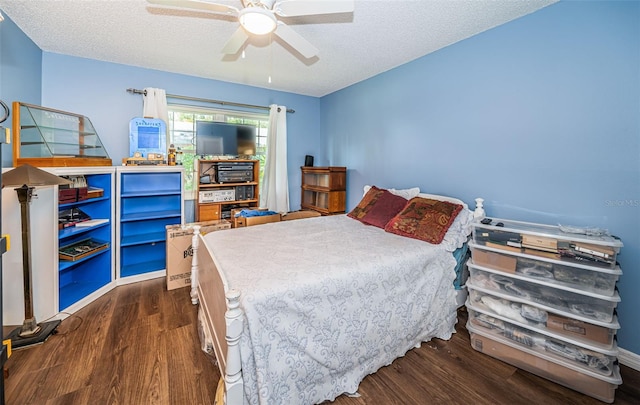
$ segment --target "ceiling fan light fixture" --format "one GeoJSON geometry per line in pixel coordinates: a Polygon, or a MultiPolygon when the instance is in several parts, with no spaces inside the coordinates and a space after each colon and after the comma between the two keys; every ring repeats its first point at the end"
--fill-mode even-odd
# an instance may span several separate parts
{"type": "Polygon", "coordinates": [[[261,7],[248,7],[240,11],[239,16],[239,21],[243,28],[250,33],[257,35],[264,35],[273,32],[277,25],[277,21],[273,13],[261,7]]]}

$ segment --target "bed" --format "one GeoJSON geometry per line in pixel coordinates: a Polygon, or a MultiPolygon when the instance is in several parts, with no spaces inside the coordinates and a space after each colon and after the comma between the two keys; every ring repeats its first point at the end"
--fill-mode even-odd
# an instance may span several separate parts
{"type": "MultiPolygon", "coordinates": [[[[312,404],[334,399],[343,394],[355,394],[362,379],[431,338],[449,339],[454,331],[457,305],[454,287],[456,260],[452,254],[466,243],[473,217],[484,215],[480,204],[473,213],[461,200],[449,199],[463,206],[448,227],[441,243],[433,244],[367,224],[349,214],[279,222],[200,235],[196,226],[193,239],[194,257],[192,267],[192,301],[199,306],[199,331],[203,350],[215,356],[224,382],[218,386],[226,404],[312,404]]],[[[424,198],[444,197],[421,194],[406,201],[424,198]]]]}

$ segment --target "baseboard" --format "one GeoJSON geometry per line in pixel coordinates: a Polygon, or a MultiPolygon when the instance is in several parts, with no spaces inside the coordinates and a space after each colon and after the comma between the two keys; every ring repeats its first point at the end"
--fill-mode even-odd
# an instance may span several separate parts
{"type": "Polygon", "coordinates": [[[118,286],[123,285],[139,282],[162,277],[166,277],[166,270],[160,270],[158,271],[149,272],[131,276],[121,277],[116,280],[118,286]]]}
{"type": "Polygon", "coordinates": [[[635,370],[640,371],[640,355],[634,353],[623,349],[619,347],[618,359],[620,363],[631,368],[635,370]]]}

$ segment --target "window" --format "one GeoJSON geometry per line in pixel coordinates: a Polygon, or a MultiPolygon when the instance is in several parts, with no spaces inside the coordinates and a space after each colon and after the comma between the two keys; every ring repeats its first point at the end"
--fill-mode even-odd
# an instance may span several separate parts
{"type": "Polygon", "coordinates": [[[262,176],[266,154],[269,113],[250,113],[239,111],[226,110],[192,106],[169,104],[168,109],[169,122],[167,123],[168,137],[168,144],[172,144],[176,147],[177,159],[185,168],[185,199],[195,198],[196,184],[194,180],[195,176],[195,158],[196,132],[195,127],[196,121],[215,121],[257,126],[256,157],[260,162],[260,184],[262,184],[262,176]]]}

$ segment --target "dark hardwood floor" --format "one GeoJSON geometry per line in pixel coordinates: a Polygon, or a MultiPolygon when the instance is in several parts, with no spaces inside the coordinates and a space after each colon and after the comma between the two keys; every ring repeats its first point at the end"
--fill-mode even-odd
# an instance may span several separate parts
{"type": "MultiPolygon", "coordinates": [[[[7,363],[8,376],[5,380],[6,403],[10,405],[115,404],[131,405],[150,404],[184,405],[213,404],[219,374],[211,359],[200,350],[197,328],[197,307],[191,304],[188,288],[166,291],[163,279],[154,279],[117,288],[62,322],[58,333],[41,345],[15,351],[7,363]]],[[[468,333],[464,327],[466,312],[461,310],[456,333],[450,341],[436,340],[426,343],[365,379],[361,384],[358,398],[340,397],[333,402],[339,405],[404,404],[602,404],[597,400],[538,377],[471,349],[468,333]]],[[[623,384],[616,391],[615,404],[640,404],[640,373],[622,365],[623,384]]]]}

